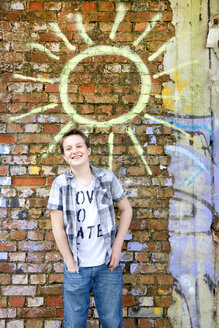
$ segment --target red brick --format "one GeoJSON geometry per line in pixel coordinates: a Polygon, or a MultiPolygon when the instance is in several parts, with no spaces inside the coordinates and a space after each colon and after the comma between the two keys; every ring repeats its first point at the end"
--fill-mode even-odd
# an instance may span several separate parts
{"type": "Polygon", "coordinates": [[[46,92],[53,92],[58,93],[59,91],[59,85],[57,84],[52,84],[54,85],[48,84],[46,84],[45,89],[46,92]]]}
{"type": "Polygon", "coordinates": [[[29,5],[29,10],[38,11],[43,11],[44,9],[43,2],[32,1],[34,2],[30,2],[29,5]]]}
{"type": "Polygon", "coordinates": [[[135,328],[136,326],[135,327],[135,323],[134,319],[130,319],[124,318],[123,321],[123,327],[126,328],[135,328]]]}
{"type": "Polygon", "coordinates": [[[23,103],[46,103],[48,100],[48,96],[44,94],[40,94],[35,93],[37,94],[14,94],[13,96],[13,100],[14,102],[23,103]]]}
{"type": "Polygon", "coordinates": [[[101,2],[103,1],[99,2],[99,11],[114,11],[114,4],[111,2],[101,2]]]}
{"type": "Polygon", "coordinates": [[[61,129],[60,128],[58,125],[53,124],[45,124],[43,130],[44,133],[59,133],[57,132],[61,129]]]}
{"type": "Polygon", "coordinates": [[[86,2],[82,4],[81,10],[85,12],[91,12],[96,10],[96,6],[95,2],[86,2]]]}
{"type": "Polygon", "coordinates": [[[140,319],[139,322],[138,327],[141,328],[153,328],[153,325],[152,321],[146,320],[148,319],[140,319]]]}
{"type": "Polygon", "coordinates": [[[89,93],[93,94],[95,91],[95,85],[91,85],[92,84],[88,85],[80,85],[80,93],[84,93],[85,94],[89,93]]]}
{"type": "Polygon", "coordinates": [[[45,186],[46,184],[46,178],[40,177],[13,177],[12,180],[12,184],[15,186],[45,186]]]}
{"type": "Polygon", "coordinates": [[[7,166],[0,166],[0,175],[3,176],[7,174],[9,169],[9,167],[7,166]]]}
{"type": "Polygon", "coordinates": [[[0,144],[16,144],[17,142],[17,136],[9,134],[1,134],[0,137],[0,144]]]}
{"type": "Polygon", "coordinates": [[[64,308],[57,308],[56,311],[56,317],[63,318],[64,318],[64,308]]]}
{"type": "Polygon", "coordinates": [[[123,296],[122,299],[123,306],[127,307],[128,306],[132,306],[136,305],[136,302],[134,297],[132,296],[123,296]]]}
{"type": "Polygon", "coordinates": [[[47,297],[46,298],[46,306],[57,306],[59,307],[63,305],[63,301],[62,297],[56,296],[49,296],[47,297]]]}
{"type": "Polygon", "coordinates": [[[12,11],[14,12],[7,12],[5,15],[5,20],[8,21],[18,21],[20,17],[20,16],[19,12],[18,12],[12,11]]]}
{"type": "Polygon", "coordinates": [[[10,306],[15,307],[23,307],[25,303],[25,298],[23,297],[10,297],[9,300],[10,306]]]}

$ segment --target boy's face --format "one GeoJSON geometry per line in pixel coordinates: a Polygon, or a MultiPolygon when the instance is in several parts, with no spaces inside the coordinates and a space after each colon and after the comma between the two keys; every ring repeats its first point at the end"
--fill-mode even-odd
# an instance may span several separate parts
{"type": "Polygon", "coordinates": [[[83,138],[79,135],[70,135],[64,139],[63,144],[64,153],[63,156],[65,160],[72,168],[77,167],[79,167],[86,164],[89,164],[89,156],[91,153],[91,148],[87,148],[87,147],[83,138]]]}

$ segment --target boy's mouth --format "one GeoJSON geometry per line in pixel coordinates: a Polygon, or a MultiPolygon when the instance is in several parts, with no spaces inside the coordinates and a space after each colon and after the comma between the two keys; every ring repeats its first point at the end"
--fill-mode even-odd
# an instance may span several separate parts
{"type": "Polygon", "coordinates": [[[78,159],[82,157],[82,155],[76,155],[71,158],[73,159],[78,159]]]}

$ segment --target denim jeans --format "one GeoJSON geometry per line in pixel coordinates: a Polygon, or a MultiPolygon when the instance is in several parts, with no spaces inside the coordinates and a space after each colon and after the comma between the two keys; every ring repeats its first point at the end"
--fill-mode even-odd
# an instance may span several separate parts
{"type": "Polygon", "coordinates": [[[65,264],[64,265],[63,298],[64,298],[64,328],[87,328],[87,320],[90,303],[90,291],[92,291],[94,296],[96,306],[101,323],[103,328],[123,328],[122,311],[122,290],[123,284],[122,271],[120,265],[111,272],[106,264],[94,267],[83,267],[79,268],[79,272],[69,272],[65,264]]]}

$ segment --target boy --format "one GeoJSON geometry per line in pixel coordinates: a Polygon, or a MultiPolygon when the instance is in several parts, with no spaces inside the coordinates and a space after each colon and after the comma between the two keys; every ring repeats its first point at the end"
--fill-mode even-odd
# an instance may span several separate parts
{"type": "Polygon", "coordinates": [[[114,174],[110,171],[90,166],[89,159],[91,152],[91,146],[88,138],[79,130],[73,129],[64,135],[60,144],[60,149],[65,161],[70,165],[70,170],[56,178],[52,185],[48,205],[51,213],[52,227],[56,243],[64,259],[64,274],[63,287],[64,309],[64,328],[86,328],[90,299],[90,291],[93,292],[96,306],[100,319],[103,328],[123,328],[122,317],[122,272],[119,264],[122,245],[130,223],[132,214],[132,209],[120,183],[114,174]],[[120,224],[116,234],[116,228],[113,201],[117,203],[120,213],[120,224]]]}

